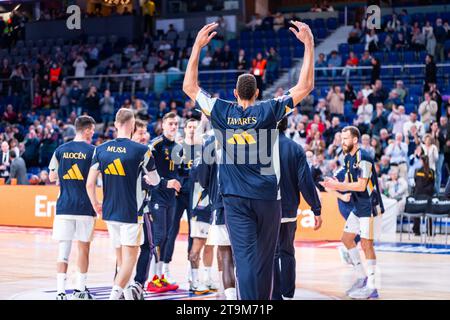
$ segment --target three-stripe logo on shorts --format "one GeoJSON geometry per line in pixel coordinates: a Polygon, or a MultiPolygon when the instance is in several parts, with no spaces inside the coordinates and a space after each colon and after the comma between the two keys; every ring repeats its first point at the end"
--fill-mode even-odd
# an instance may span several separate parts
{"type": "Polygon", "coordinates": [[[113,161],[113,162],[109,164],[107,168],[104,170],[105,174],[109,175],[113,175],[126,176],[124,169],[121,162],[119,158],[118,158],[113,161]]]}
{"type": "Polygon", "coordinates": [[[74,164],[63,177],[64,180],[84,180],[84,179],[80,170],[77,164],[74,164]]]}

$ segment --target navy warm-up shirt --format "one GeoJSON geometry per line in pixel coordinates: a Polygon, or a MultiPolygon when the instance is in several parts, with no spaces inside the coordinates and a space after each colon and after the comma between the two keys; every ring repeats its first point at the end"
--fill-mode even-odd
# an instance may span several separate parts
{"type": "Polygon", "coordinates": [[[152,153],[154,157],[157,171],[161,179],[160,183],[152,190],[151,199],[151,203],[158,203],[159,206],[166,206],[166,207],[174,205],[175,199],[175,189],[167,188],[167,184],[168,180],[175,179],[180,180],[179,174],[181,169],[180,167],[182,154],[183,156],[182,146],[168,139],[163,134],[151,141],[150,145],[152,153]]]}
{"type": "Polygon", "coordinates": [[[302,147],[292,140],[287,137],[283,134],[280,134],[279,146],[282,159],[281,164],[281,192],[282,214],[282,218],[293,218],[297,216],[297,210],[300,203],[300,192],[306,201],[310,206],[315,215],[321,215],[321,205],[311,173],[307,162],[305,153],[302,147]]]}
{"type": "Polygon", "coordinates": [[[89,199],[86,188],[86,181],[89,171],[92,157],[95,147],[85,142],[79,141],[71,141],[58,147],[55,151],[49,166],[49,170],[53,171],[57,171],[60,184],[60,194],[57,201],[56,210],[56,215],[70,215],[97,216],[89,199]]]}
{"type": "MultiPolygon", "coordinates": [[[[338,206],[341,213],[344,217],[348,217],[353,210],[354,212],[354,206],[352,198],[351,198],[349,202],[346,202],[338,198],[337,200],[338,202],[338,206]]],[[[343,167],[340,170],[335,173],[335,175],[334,175],[339,182],[343,182],[345,181],[346,171],[343,167]]],[[[347,192],[340,192],[344,194],[347,192]]]]}
{"type": "Polygon", "coordinates": [[[182,161],[180,165],[180,179],[181,189],[180,193],[185,194],[190,194],[192,190],[193,186],[193,182],[190,176],[190,172],[195,158],[200,157],[201,153],[202,145],[189,145],[184,142],[181,144],[183,151],[182,161]]]}
{"type": "Polygon", "coordinates": [[[149,147],[135,142],[126,138],[119,138],[104,143],[96,148],[93,156],[91,168],[98,170],[102,173],[103,185],[103,220],[127,223],[143,223],[142,215],[143,213],[143,204],[146,194],[142,187],[142,177],[145,175],[144,168],[149,172],[155,170],[155,162],[149,147]]]}
{"type": "Polygon", "coordinates": [[[222,151],[219,169],[220,188],[223,195],[231,195],[254,199],[275,200],[280,199],[279,189],[280,165],[277,123],[294,108],[292,97],[285,95],[278,98],[259,102],[245,109],[237,103],[211,97],[205,90],[200,90],[196,98],[196,102],[204,113],[210,118],[219,147],[222,151]]]}
{"type": "Polygon", "coordinates": [[[349,153],[346,154],[344,161],[344,168],[346,172],[348,182],[357,182],[359,178],[369,179],[366,188],[363,192],[353,192],[351,197],[355,210],[355,214],[359,217],[366,217],[375,216],[384,212],[384,208],[381,197],[377,176],[375,169],[374,162],[369,153],[359,148],[353,156],[349,153]]]}

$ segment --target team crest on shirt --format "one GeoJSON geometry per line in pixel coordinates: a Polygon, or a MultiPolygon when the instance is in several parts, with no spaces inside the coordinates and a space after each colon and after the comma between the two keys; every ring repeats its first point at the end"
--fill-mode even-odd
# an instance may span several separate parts
{"type": "Polygon", "coordinates": [[[159,209],[159,204],[156,203],[154,206],[154,209],[157,210],[159,209]]]}

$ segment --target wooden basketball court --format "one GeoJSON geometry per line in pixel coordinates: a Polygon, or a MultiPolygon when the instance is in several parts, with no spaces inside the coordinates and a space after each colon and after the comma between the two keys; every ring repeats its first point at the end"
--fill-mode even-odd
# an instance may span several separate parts
{"type": "MultiPolygon", "coordinates": [[[[450,299],[450,247],[436,245],[427,247],[413,244],[419,242],[417,238],[400,246],[396,244],[380,244],[378,252],[378,274],[377,281],[381,299],[450,299]]],[[[57,243],[51,239],[51,231],[47,229],[39,229],[0,227],[0,299],[54,299],[54,292],[56,284],[55,265],[57,253],[57,243]]],[[[347,299],[344,293],[352,283],[352,267],[342,263],[335,243],[304,243],[296,242],[297,269],[296,294],[295,299],[347,299]]],[[[97,232],[92,247],[90,269],[88,277],[88,285],[98,299],[104,299],[108,297],[114,273],[115,258],[106,232],[97,232]]],[[[194,296],[187,291],[187,241],[180,237],[175,246],[174,260],[171,265],[171,275],[181,285],[179,292],[156,295],[147,294],[145,299],[223,299],[221,294],[213,294],[202,296],[194,296]]],[[[72,263],[69,267],[68,278],[68,288],[72,288],[75,269],[72,263]]],[[[75,262],[76,248],[72,247],[71,262],[75,262]]],[[[443,240],[438,238],[436,242],[443,240]]]]}

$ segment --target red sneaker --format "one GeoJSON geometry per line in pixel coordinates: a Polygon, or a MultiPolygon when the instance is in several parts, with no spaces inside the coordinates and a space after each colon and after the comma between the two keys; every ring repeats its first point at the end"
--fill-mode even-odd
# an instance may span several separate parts
{"type": "Polygon", "coordinates": [[[166,286],[162,284],[160,279],[159,279],[157,275],[156,274],[153,278],[153,280],[148,283],[147,287],[147,291],[153,293],[161,293],[169,291],[169,290],[166,286]]]}
{"type": "Polygon", "coordinates": [[[175,284],[171,284],[164,276],[163,274],[160,279],[160,283],[165,287],[166,287],[168,291],[176,291],[179,287],[179,285],[175,284]]]}

